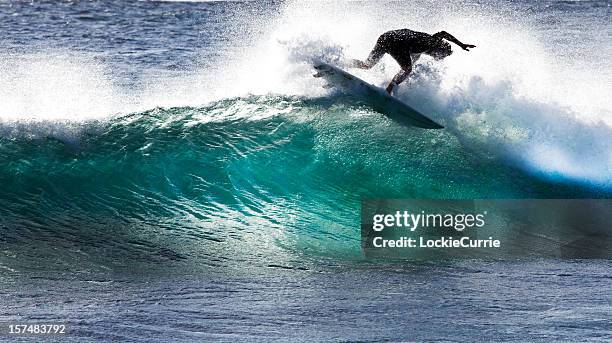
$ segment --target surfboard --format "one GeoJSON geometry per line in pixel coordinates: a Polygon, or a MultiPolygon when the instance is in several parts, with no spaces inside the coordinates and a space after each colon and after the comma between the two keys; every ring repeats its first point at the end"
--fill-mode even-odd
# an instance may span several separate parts
{"type": "Polygon", "coordinates": [[[321,77],[327,81],[330,85],[336,87],[349,94],[357,96],[373,109],[378,112],[400,123],[411,126],[427,129],[441,129],[443,126],[428,118],[400,100],[390,95],[383,89],[370,84],[359,78],[337,67],[323,62],[314,63],[314,67],[317,71],[316,77],[321,77]]]}

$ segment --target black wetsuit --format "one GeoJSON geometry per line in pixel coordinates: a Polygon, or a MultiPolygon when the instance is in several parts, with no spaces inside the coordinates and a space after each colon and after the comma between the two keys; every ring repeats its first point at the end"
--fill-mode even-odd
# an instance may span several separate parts
{"type": "Polygon", "coordinates": [[[383,56],[386,53],[392,56],[402,68],[409,68],[412,64],[412,54],[420,54],[431,50],[438,43],[439,39],[429,34],[421,32],[414,31],[407,29],[400,29],[383,33],[378,39],[376,44],[368,58],[369,62],[377,63],[383,56]]]}

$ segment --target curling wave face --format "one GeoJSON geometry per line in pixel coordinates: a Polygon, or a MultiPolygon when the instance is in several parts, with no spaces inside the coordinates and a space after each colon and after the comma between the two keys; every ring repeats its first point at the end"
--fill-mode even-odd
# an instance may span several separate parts
{"type": "Polygon", "coordinates": [[[132,114],[107,121],[91,121],[78,124],[71,135],[54,133],[53,126],[46,126],[48,133],[34,137],[17,128],[16,134],[0,138],[0,181],[4,186],[0,194],[3,240],[19,251],[5,254],[3,265],[18,270],[19,261],[7,256],[32,254],[28,259],[54,256],[58,268],[70,268],[72,261],[88,256],[93,268],[124,267],[139,263],[172,261],[208,265],[232,265],[242,260],[264,265],[272,255],[275,261],[292,260],[302,255],[348,259],[359,258],[359,207],[361,198],[480,198],[601,197],[607,194],[602,190],[548,182],[507,164],[467,151],[451,132],[401,127],[377,113],[351,103],[351,98],[336,96],[315,99],[272,96],[253,96],[214,102],[204,107],[159,109],[132,114]],[[244,111],[254,114],[250,119],[242,116],[244,111]]]}

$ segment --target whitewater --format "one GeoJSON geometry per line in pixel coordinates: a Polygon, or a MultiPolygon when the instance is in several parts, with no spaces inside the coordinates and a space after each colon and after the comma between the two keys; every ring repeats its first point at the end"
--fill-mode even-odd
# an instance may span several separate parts
{"type": "MultiPolygon", "coordinates": [[[[134,78],[111,71],[115,66],[98,53],[54,46],[36,47],[26,52],[15,46],[3,55],[1,67],[3,84],[1,96],[3,103],[0,116],[7,132],[13,122],[27,121],[52,126],[59,121],[72,123],[92,120],[108,120],[124,114],[137,113],[159,107],[204,106],[218,100],[244,98],[252,95],[297,97],[304,100],[329,96],[320,86],[320,81],[311,78],[311,60],[315,58],[339,63],[347,58],[366,56],[380,32],[410,23],[413,27],[432,32],[444,29],[480,43],[479,49],[466,53],[455,47],[456,52],[446,63],[438,64],[423,58],[407,87],[401,87],[398,96],[416,108],[446,123],[451,134],[468,149],[504,160],[540,176],[575,180],[608,188],[611,176],[610,127],[612,123],[609,69],[599,57],[609,52],[609,46],[604,41],[575,47],[576,41],[563,42],[558,32],[535,32],[529,20],[516,15],[506,17],[512,8],[494,14],[492,8],[456,3],[445,7],[417,5],[409,11],[402,11],[400,4],[392,5],[387,11],[401,13],[388,18],[383,10],[372,14],[371,5],[353,6],[346,3],[296,3],[284,4],[270,19],[242,15],[236,20],[247,28],[233,37],[223,56],[218,58],[198,57],[192,67],[172,66],[173,61],[164,61],[164,72],[145,70],[134,78]],[[348,18],[339,25],[337,20],[348,12],[348,18]],[[244,40],[254,42],[245,48],[244,40]]],[[[258,108],[254,115],[250,104],[237,113],[215,113],[216,121],[239,116],[250,121],[280,115],[280,108],[258,108]]],[[[387,57],[374,71],[357,73],[372,83],[381,85],[393,76],[398,67],[387,57]]],[[[132,53],[137,58],[124,62],[125,68],[138,59],[138,53],[132,53]]]]}

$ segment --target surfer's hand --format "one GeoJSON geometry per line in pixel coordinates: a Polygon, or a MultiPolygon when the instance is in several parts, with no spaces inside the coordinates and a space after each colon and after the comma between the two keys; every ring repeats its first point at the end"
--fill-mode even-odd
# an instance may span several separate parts
{"type": "Polygon", "coordinates": [[[464,44],[461,46],[463,50],[469,51],[470,48],[474,48],[477,46],[469,44],[468,44],[464,44]]]}

